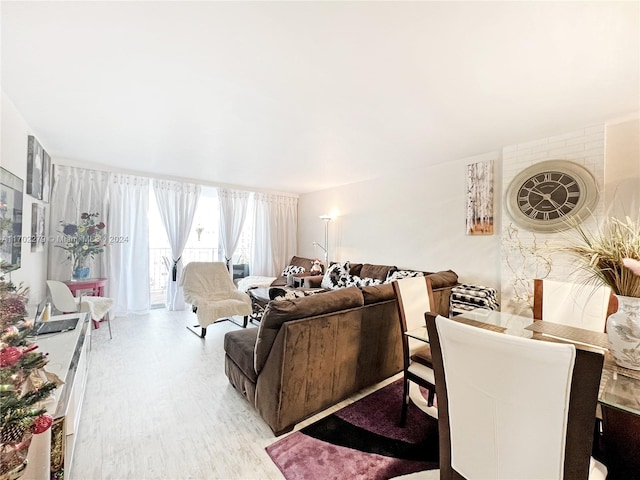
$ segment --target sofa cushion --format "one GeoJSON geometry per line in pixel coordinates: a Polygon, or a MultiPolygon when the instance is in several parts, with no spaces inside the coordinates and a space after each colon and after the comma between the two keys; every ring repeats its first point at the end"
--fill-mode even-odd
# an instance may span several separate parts
{"type": "Polygon", "coordinates": [[[224,339],[224,350],[228,356],[244,374],[248,378],[254,383],[257,381],[257,374],[254,367],[254,350],[258,333],[258,328],[247,328],[245,329],[232,331],[225,334],[224,339]]]}
{"type": "Polygon", "coordinates": [[[362,267],[364,265],[361,263],[350,263],[350,273],[351,275],[360,276],[362,267]]]}
{"type": "Polygon", "coordinates": [[[371,304],[384,301],[391,300],[395,300],[395,294],[392,285],[390,284],[372,285],[362,288],[362,292],[364,300],[365,305],[371,304]]]}
{"type": "Polygon", "coordinates": [[[359,276],[362,277],[374,278],[379,279],[384,281],[387,277],[389,271],[397,269],[395,266],[380,265],[376,265],[365,263],[360,271],[359,276]]]}
{"type": "Polygon", "coordinates": [[[442,271],[425,275],[431,280],[432,288],[435,289],[446,287],[450,287],[454,286],[458,284],[458,277],[456,273],[451,270],[442,271]]]}
{"type": "Polygon", "coordinates": [[[255,343],[255,370],[258,374],[262,369],[281,326],[286,322],[325,314],[362,306],[364,301],[361,291],[357,287],[345,288],[307,297],[298,298],[293,300],[286,300],[270,302],[264,312],[258,331],[257,339],[255,343]]]}
{"type": "Polygon", "coordinates": [[[282,277],[278,277],[269,285],[272,286],[287,286],[288,280],[288,278],[286,277],[280,276],[282,277]]]}
{"type": "Polygon", "coordinates": [[[343,264],[335,263],[329,267],[324,275],[321,283],[321,287],[327,289],[337,289],[346,287],[349,280],[350,272],[350,262],[348,261],[343,264]]]}
{"type": "Polygon", "coordinates": [[[290,262],[289,261],[289,265],[301,267],[303,267],[307,273],[310,271],[313,265],[314,259],[307,258],[303,257],[293,256],[290,262]]]}

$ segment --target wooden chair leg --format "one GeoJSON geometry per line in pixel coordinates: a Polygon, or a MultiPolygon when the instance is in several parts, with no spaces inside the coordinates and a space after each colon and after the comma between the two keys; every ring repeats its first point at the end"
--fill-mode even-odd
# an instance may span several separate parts
{"type": "Polygon", "coordinates": [[[435,392],[435,388],[429,388],[428,399],[428,403],[427,403],[429,407],[432,407],[434,403],[435,392]]]}
{"type": "Polygon", "coordinates": [[[409,399],[409,381],[405,375],[404,382],[403,401],[401,414],[400,425],[401,427],[405,427],[407,414],[409,399]]]}

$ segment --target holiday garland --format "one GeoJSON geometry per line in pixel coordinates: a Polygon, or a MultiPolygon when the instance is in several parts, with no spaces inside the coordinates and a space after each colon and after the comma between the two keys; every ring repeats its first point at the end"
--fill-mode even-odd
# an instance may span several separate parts
{"type": "Polygon", "coordinates": [[[46,431],[51,425],[53,420],[41,406],[41,402],[47,398],[56,387],[56,383],[44,381],[40,378],[34,379],[47,362],[46,355],[35,351],[38,347],[26,338],[33,330],[33,324],[25,320],[26,312],[27,288],[17,287],[0,276],[0,479],[17,478],[26,466],[26,458],[32,435],[46,431]]]}

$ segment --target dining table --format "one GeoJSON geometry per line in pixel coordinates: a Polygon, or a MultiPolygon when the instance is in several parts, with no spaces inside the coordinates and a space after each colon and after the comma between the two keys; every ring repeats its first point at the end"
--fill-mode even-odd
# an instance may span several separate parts
{"type": "MultiPolygon", "coordinates": [[[[628,369],[617,365],[609,350],[609,345],[606,333],[593,331],[530,318],[525,316],[485,309],[475,309],[450,318],[455,321],[505,334],[538,340],[574,343],[577,348],[596,349],[602,351],[604,355],[604,362],[600,385],[598,401],[601,405],[619,410],[640,418],[640,371],[628,369]]],[[[426,325],[405,332],[407,336],[429,343],[426,325]]]]}

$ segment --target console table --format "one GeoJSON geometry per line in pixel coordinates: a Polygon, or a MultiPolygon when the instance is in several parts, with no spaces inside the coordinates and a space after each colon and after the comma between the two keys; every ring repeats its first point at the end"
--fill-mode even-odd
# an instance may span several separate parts
{"type": "Polygon", "coordinates": [[[87,312],[51,316],[51,320],[81,317],[75,329],[71,331],[40,336],[35,340],[38,350],[48,354],[49,361],[45,367],[46,371],[55,374],[65,383],[53,391],[53,395],[45,403],[46,411],[55,418],[51,429],[33,436],[27,457],[28,463],[23,478],[31,480],[48,480],[64,472],[64,477],[69,478],[79,422],[88,373],[91,329],[87,312]]]}
{"type": "Polygon", "coordinates": [[[92,296],[104,296],[104,288],[107,282],[107,278],[89,278],[91,279],[77,280],[72,280],[63,282],[68,286],[71,291],[73,295],[77,297],[79,293],[90,291],[92,296]]]}

